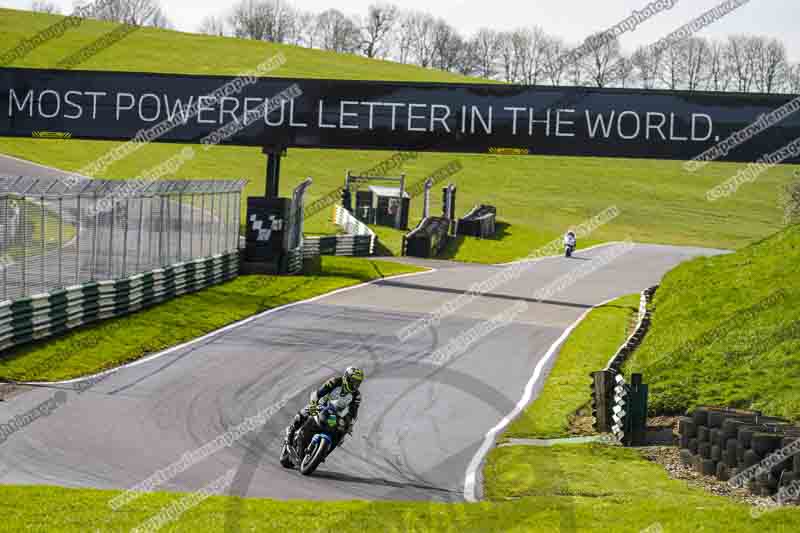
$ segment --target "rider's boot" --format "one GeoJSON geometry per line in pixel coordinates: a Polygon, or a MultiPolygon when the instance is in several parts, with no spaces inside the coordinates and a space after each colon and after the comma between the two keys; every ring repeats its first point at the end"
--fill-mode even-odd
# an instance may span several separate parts
{"type": "Polygon", "coordinates": [[[295,433],[302,425],[305,419],[300,412],[298,413],[293,420],[291,424],[287,427],[286,432],[285,444],[290,446],[293,441],[295,433]]]}

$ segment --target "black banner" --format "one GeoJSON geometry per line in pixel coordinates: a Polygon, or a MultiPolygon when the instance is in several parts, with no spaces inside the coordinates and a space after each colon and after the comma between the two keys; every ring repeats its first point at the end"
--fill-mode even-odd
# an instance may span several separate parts
{"type": "MultiPolygon", "coordinates": [[[[359,149],[629,157],[671,159],[691,159],[723,141],[725,150],[716,150],[713,159],[732,161],[755,161],[800,139],[800,104],[788,95],[777,95],[476,84],[415,83],[202,76],[25,69],[0,69],[0,136],[151,141],[193,143],[227,143],[239,145],[359,149]],[[725,142],[730,135],[749,126],[749,131],[725,142]]],[[[786,153],[785,162],[800,162],[796,151],[786,153]]]]}

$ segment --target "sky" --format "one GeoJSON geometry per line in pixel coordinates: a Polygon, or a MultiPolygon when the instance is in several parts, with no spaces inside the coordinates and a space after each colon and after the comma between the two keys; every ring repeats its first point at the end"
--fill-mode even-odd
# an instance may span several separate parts
{"type": "MultiPolygon", "coordinates": [[[[571,42],[577,43],[593,33],[613,26],[629,16],[635,10],[640,10],[654,0],[493,0],[489,2],[478,0],[402,0],[393,3],[405,9],[421,10],[442,18],[468,36],[483,26],[499,30],[510,30],[518,27],[539,25],[548,33],[558,35],[571,42]]],[[[785,44],[791,61],[800,63],[800,34],[796,27],[800,12],[800,0],[752,0],[703,30],[698,34],[717,39],[736,33],[749,33],[778,38],[785,44]]],[[[676,0],[675,5],[641,24],[633,31],[619,37],[623,48],[630,51],[638,46],[654,42],[711,8],[719,4],[722,0],[676,0]]],[[[160,0],[160,4],[178,30],[195,31],[204,17],[210,14],[224,16],[233,1],[224,3],[199,0],[160,0]]],[[[375,0],[338,0],[334,7],[347,14],[365,14],[368,6],[375,0]]],[[[305,11],[320,12],[332,6],[329,0],[286,1],[305,11]]],[[[0,0],[0,6],[27,10],[32,0],[0,0]]],[[[70,11],[73,0],[51,0],[62,8],[62,12],[70,11]]]]}

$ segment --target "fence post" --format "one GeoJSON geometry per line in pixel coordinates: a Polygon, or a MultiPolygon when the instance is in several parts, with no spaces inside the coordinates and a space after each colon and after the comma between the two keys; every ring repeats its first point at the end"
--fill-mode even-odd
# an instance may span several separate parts
{"type": "Polygon", "coordinates": [[[97,244],[99,221],[99,211],[97,207],[97,200],[98,196],[97,189],[94,190],[94,199],[93,208],[95,215],[95,222],[93,230],[91,260],[91,274],[90,279],[94,282],[95,277],[97,254],[97,244]]]}
{"type": "Polygon", "coordinates": [[[240,241],[239,237],[241,229],[241,199],[242,195],[241,190],[236,193],[236,217],[235,240],[235,249],[238,250],[240,245],[240,241]]]}
{"type": "Polygon", "coordinates": [[[629,408],[631,439],[631,445],[642,445],[646,443],[647,420],[648,386],[642,382],[643,378],[642,374],[632,374],[631,378],[629,408]]]}
{"type": "Polygon", "coordinates": [[[125,201],[124,218],[124,226],[122,254],[122,269],[121,276],[126,278],[127,272],[127,261],[128,249],[127,242],[128,238],[129,220],[129,196],[126,195],[125,201]]]}
{"type": "Polygon", "coordinates": [[[167,191],[164,196],[164,202],[165,220],[164,225],[165,231],[164,246],[165,248],[162,266],[165,266],[171,264],[171,245],[172,227],[171,223],[172,219],[172,202],[170,193],[171,187],[167,191]]]}
{"type": "Polygon", "coordinates": [[[8,229],[10,221],[9,206],[9,196],[4,196],[4,240],[3,238],[4,247],[3,282],[3,298],[4,302],[8,298],[7,293],[7,273],[10,260],[10,256],[7,251],[10,250],[10,246],[8,238],[8,229]]]}
{"type": "Polygon", "coordinates": [[[141,242],[143,234],[143,206],[145,199],[144,195],[143,197],[139,198],[138,228],[137,235],[137,249],[136,256],[137,254],[136,265],[136,272],[137,274],[141,272],[141,242]]]}
{"type": "Polygon", "coordinates": [[[41,214],[40,219],[41,225],[40,229],[41,249],[41,254],[40,259],[41,267],[40,284],[42,292],[46,292],[45,283],[45,261],[46,251],[45,218],[45,198],[43,194],[40,198],[40,206],[41,214]]]}
{"type": "Polygon", "coordinates": [[[61,287],[63,286],[62,280],[63,252],[63,197],[59,196],[58,202],[59,208],[58,233],[58,286],[61,287]]]}
{"type": "Polygon", "coordinates": [[[182,203],[182,188],[178,193],[178,231],[177,254],[177,262],[179,263],[183,261],[182,250],[182,230],[183,226],[182,221],[182,214],[183,210],[182,203]]]}
{"type": "Polygon", "coordinates": [[[114,279],[114,267],[113,263],[114,255],[114,225],[116,213],[116,201],[110,200],[111,206],[109,215],[110,219],[108,253],[109,257],[108,262],[108,279],[114,279]]]}
{"type": "Polygon", "coordinates": [[[160,222],[159,226],[158,247],[158,264],[159,268],[163,266],[163,244],[164,222],[165,221],[164,216],[164,195],[159,195],[159,218],[160,222]]]}
{"type": "MultiPolygon", "coordinates": [[[[226,205],[225,224],[225,233],[226,237],[230,232],[231,220],[231,205],[232,193],[225,193],[226,200],[225,205],[226,205]]],[[[228,245],[225,245],[225,249],[224,252],[227,252],[228,245]]],[[[227,238],[223,240],[228,240],[227,238]]]]}
{"type": "Polygon", "coordinates": [[[26,231],[27,219],[26,214],[27,210],[25,197],[23,196],[19,199],[20,205],[20,227],[22,230],[22,256],[23,256],[21,272],[22,278],[22,296],[27,296],[27,243],[25,242],[27,230],[26,231]]]}
{"type": "Polygon", "coordinates": [[[211,198],[211,206],[210,211],[211,219],[211,229],[209,239],[209,256],[213,256],[215,254],[214,241],[214,229],[215,224],[214,213],[215,202],[217,194],[212,191],[211,198]]]}
{"type": "Polygon", "coordinates": [[[205,221],[205,195],[206,197],[205,190],[201,195],[200,225],[200,243],[199,241],[200,248],[200,256],[202,257],[204,256],[203,241],[205,221]]]}
{"type": "Polygon", "coordinates": [[[611,400],[613,389],[613,372],[608,370],[604,370],[591,373],[590,376],[593,378],[591,407],[595,430],[601,433],[606,433],[610,432],[612,428],[611,411],[611,400]]]}
{"type": "Polygon", "coordinates": [[[76,262],[75,285],[79,284],[80,280],[81,260],[80,238],[82,218],[81,207],[81,192],[79,192],[77,196],[76,206],[77,210],[76,219],[77,217],[76,242],[76,262]]]}
{"type": "Polygon", "coordinates": [[[195,197],[194,191],[190,196],[190,208],[189,212],[190,216],[189,223],[189,255],[190,259],[194,259],[193,249],[194,231],[194,219],[195,201],[194,203],[195,197]]]}

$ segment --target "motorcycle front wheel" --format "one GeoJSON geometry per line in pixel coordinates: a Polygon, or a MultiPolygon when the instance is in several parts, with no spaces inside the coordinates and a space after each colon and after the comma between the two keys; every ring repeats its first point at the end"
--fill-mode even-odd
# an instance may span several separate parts
{"type": "Polygon", "coordinates": [[[293,468],[293,465],[288,447],[288,445],[284,445],[282,449],[279,461],[281,465],[285,468],[293,468]]]}
{"type": "Polygon", "coordinates": [[[321,438],[304,456],[300,468],[301,474],[306,475],[312,474],[326,456],[329,445],[328,439],[321,438]]]}

